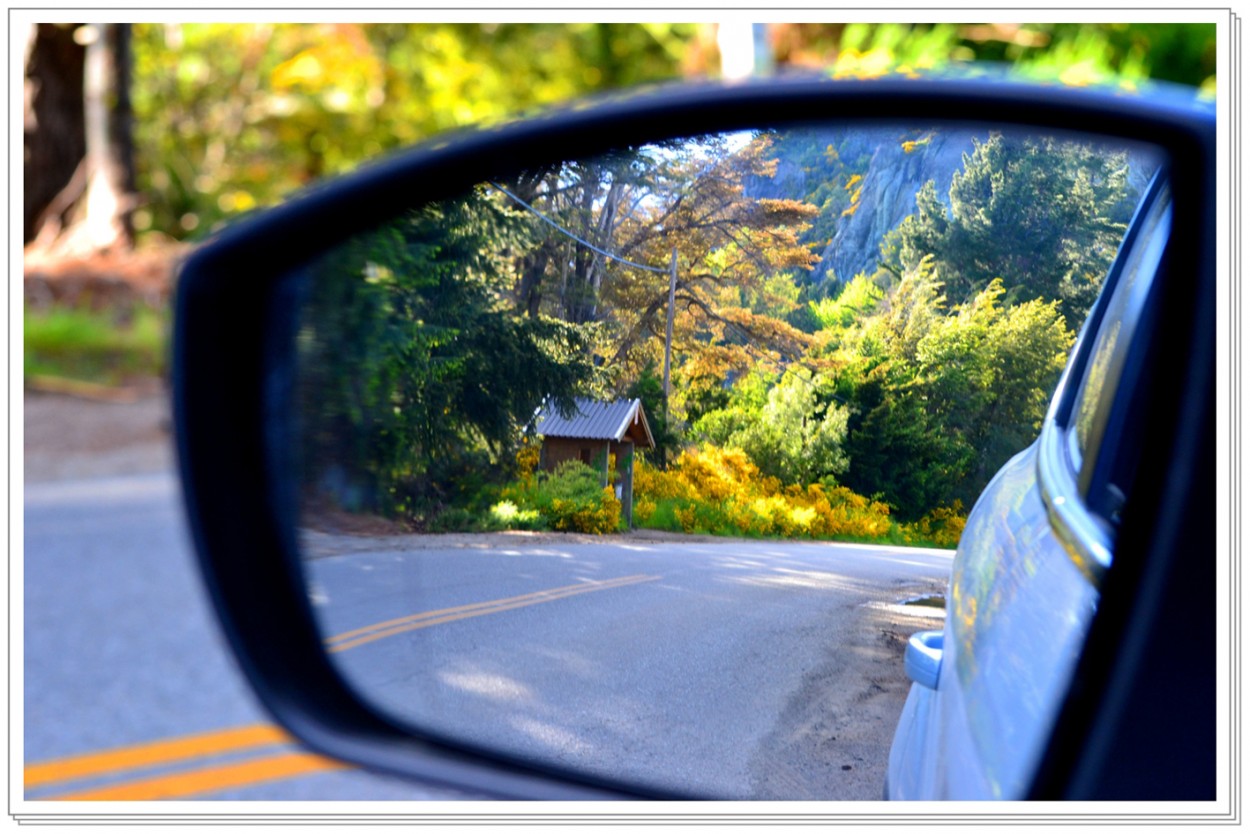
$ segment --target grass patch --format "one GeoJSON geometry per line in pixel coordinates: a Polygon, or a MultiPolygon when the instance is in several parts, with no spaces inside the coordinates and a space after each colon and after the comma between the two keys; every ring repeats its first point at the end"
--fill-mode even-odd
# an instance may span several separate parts
{"type": "Polygon", "coordinates": [[[126,310],[100,311],[71,308],[54,308],[44,311],[25,310],[24,315],[24,376],[28,379],[35,376],[49,376],[116,386],[133,377],[152,377],[161,375],[165,369],[167,322],[167,315],[142,304],[126,310]]]}

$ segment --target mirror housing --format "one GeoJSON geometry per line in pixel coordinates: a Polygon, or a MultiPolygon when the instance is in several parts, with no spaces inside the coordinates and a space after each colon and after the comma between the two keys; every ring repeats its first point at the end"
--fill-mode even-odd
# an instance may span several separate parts
{"type": "MultiPolygon", "coordinates": [[[[373,164],[224,231],[187,261],[178,283],[173,368],[174,421],[189,524],[208,588],[229,642],[264,705],[284,727],[315,750],[382,771],[507,798],[561,799],[686,798],[530,764],[432,735],[417,736],[371,709],[343,681],[328,661],[300,576],[295,497],[283,479],[290,416],[294,273],[329,247],[419,204],[453,196],[472,184],[556,160],[682,136],[832,120],[862,123],[898,118],[937,122],[993,122],[1130,139],[1148,136],[1170,159],[1177,219],[1171,258],[1193,276],[1186,285],[1171,280],[1163,305],[1176,320],[1176,350],[1191,363],[1213,363],[1213,334],[1200,323],[1214,320],[1214,128],[1210,119],[1184,103],[1149,102],[1120,95],[996,82],[883,80],[875,81],[786,80],[738,85],[691,85],[554,112],[539,118],[443,139],[373,164]]],[[[1210,419],[1205,376],[1180,372],[1154,394],[1160,410],[1154,447],[1175,455],[1202,453],[1177,448],[1169,441],[1182,427],[1210,419]]],[[[1108,655],[1135,615],[1135,584],[1108,584],[1106,607],[1121,619],[1095,625],[1090,644],[1108,655]]],[[[1066,796],[1081,792],[1069,780],[1082,749],[1056,750],[1048,760],[1038,798],[1066,796]]],[[[1164,536],[1130,541],[1169,565],[1190,548],[1167,550],[1168,542],[1211,539],[1209,525],[1196,532],[1179,526],[1164,536]]],[[[1065,720],[1088,725],[1105,705],[1091,693],[1089,703],[1066,706],[1065,720]]],[[[1204,572],[1178,590],[1181,594],[1206,589],[1204,572]]],[[[1182,501],[1161,488],[1140,500],[1182,501]]],[[[1152,748],[1158,763],[1168,760],[1167,742],[1152,748]]],[[[1100,774],[1084,774],[1097,796],[1100,774]]],[[[1193,633],[1194,625],[1178,623],[1178,633],[1193,633]]],[[[1209,502],[1194,517],[1208,518],[1209,502]]]]}

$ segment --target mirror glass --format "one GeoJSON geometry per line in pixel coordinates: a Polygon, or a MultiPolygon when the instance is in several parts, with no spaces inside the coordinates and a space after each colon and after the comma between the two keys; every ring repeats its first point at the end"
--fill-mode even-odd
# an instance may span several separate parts
{"type": "Polygon", "coordinates": [[[308,593],[333,661],[354,690],[380,710],[424,731],[531,761],[661,789],[730,798],[878,800],[894,727],[909,687],[900,658],[910,633],[941,627],[945,586],[965,513],[1001,464],[1032,442],[1075,338],[1160,159],[1147,147],[982,127],[872,123],[755,130],[669,141],[553,164],[473,186],[457,198],[421,206],[337,247],[303,271],[297,348],[300,528],[308,593]]]}

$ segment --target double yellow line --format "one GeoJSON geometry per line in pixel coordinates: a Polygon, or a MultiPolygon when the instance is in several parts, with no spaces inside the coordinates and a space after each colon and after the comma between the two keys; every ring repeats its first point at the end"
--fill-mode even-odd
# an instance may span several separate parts
{"type": "Polygon", "coordinates": [[[325,640],[329,653],[339,652],[387,637],[457,620],[486,615],[552,601],[590,592],[605,590],[655,580],[658,576],[634,575],[610,580],[585,582],[513,597],[436,610],[393,619],[336,635],[325,640]]]}
{"type": "MultiPolygon", "coordinates": [[[[38,797],[47,800],[109,800],[142,801],[190,797],[313,773],[349,768],[342,762],[295,749],[296,741],[273,725],[259,724],[144,743],[107,751],[83,754],[26,766],[23,785],[27,794],[50,786],[187,764],[282,745],[287,749],[257,758],[204,765],[173,773],[157,773],[121,783],[38,797]]],[[[339,652],[391,636],[452,621],[502,612],[591,592],[618,588],[660,578],[642,574],[601,581],[589,581],[512,597],[425,612],[389,620],[326,638],[327,651],[339,652]]]]}
{"type": "MultiPolygon", "coordinates": [[[[186,736],[60,759],[26,767],[24,773],[25,792],[51,785],[168,766],[277,745],[295,746],[295,740],[275,726],[258,724],[213,732],[186,736]]],[[[74,791],[40,798],[58,800],[108,800],[141,801],[176,798],[246,786],[321,771],[344,769],[346,764],[310,753],[288,750],[260,758],[204,766],[181,772],[148,776],[120,784],[74,791]]]]}

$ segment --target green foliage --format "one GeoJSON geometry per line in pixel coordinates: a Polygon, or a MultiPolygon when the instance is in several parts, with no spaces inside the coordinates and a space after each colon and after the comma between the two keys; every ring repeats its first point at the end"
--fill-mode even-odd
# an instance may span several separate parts
{"type": "Polygon", "coordinates": [[[971,504],[987,480],[1012,454],[1028,445],[1038,434],[1051,392],[1066,362],[1074,337],[1060,316],[1057,302],[1045,303],[1039,300],[1004,308],[999,302],[1004,292],[1001,283],[993,282],[970,303],[961,307],[956,315],[944,319],[921,345],[919,360],[922,372],[928,374],[929,407],[964,436],[976,451],[972,482],[955,491],[954,496],[971,504]]]}
{"type": "MultiPolygon", "coordinates": [[[[318,177],[346,172],[369,158],[458,127],[496,122],[534,108],[599,91],[671,79],[685,72],[715,73],[716,51],[704,48],[714,37],[707,24],[667,23],[261,23],[138,23],[133,25],[134,76],[132,85],[139,189],[145,198],[135,217],[140,233],[182,237],[202,235],[222,221],[272,203],[318,177]]],[[[1111,80],[1132,86],[1149,77],[1214,88],[1216,26],[1209,24],[875,24],[848,25],[776,24],[799,53],[826,57],[833,75],[872,75],[962,64],[973,60],[1012,62],[1034,76],[1079,85],[1111,80]]],[[[835,218],[849,206],[844,177],[828,180],[813,204],[825,208],[819,227],[805,242],[830,239],[835,218]]],[[[852,158],[846,174],[862,173],[852,158]]]]}
{"type": "Polygon", "coordinates": [[[847,429],[848,411],[818,391],[824,382],[803,369],[787,371],[761,398],[759,387],[760,375],[754,375],[743,381],[741,393],[732,400],[729,407],[706,413],[694,427],[694,431],[710,442],[724,447],[742,449],[765,476],[773,477],[786,484],[807,484],[845,471],[849,462],[842,448],[847,429]]]}
{"type": "Polygon", "coordinates": [[[501,519],[510,516],[535,528],[541,525],[557,531],[599,534],[617,531],[621,525],[621,505],[611,486],[601,486],[601,473],[577,460],[561,462],[552,472],[541,471],[510,486],[503,493],[505,500],[492,509],[492,514],[501,519]],[[517,510],[514,514],[503,506],[510,501],[517,510]]]}
{"type": "Polygon", "coordinates": [[[539,105],[563,101],[591,92],[670,78],[677,74],[684,46],[697,32],[693,24],[536,23],[188,24],[134,24],[134,93],[139,190],[149,197],[137,216],[138,230],[176,237],[198,236],[225,219],[275,202],[293,190],[323,176],[346,172],[369,158],[455,127],[496,122],[539,105]]]}
{"type": "Polygon", "coordinates": [[[490,516],[485,516],[473,508],[452,506],[444,508],[431,517],[426,524],[426,530],[431,533],[468,532],[487,532],[497,529],[506,529],[491,523],[495,520],[490,516]]]}
{"type": "Polygon", "coordinates": [[[975,453],[962,435],[951,431],[929,412],[923,392],[916,386],[894,386],[885,380],[874,378],[857,391],[858,403],[863,412],[848,436],[847,451],[852,463],[842,480],[852,489],[880,496],[902,520],[917,519],[933,506],[948,500],[969,471],[975,453]]]}
{"type": "Polygon", "coordinates": [[[915,268],[925,257],[932,257],[950,298],[956,303],[966,302],[996,279],[1004,281],[1010,300],[1042,299],[1062,302],[1069,328],[1079,327],[1105,278],[1137,199],[1128,186],[1129,163],[1125,153],[1108,154],[1100,149],[1048,139],[1021,138],[996,133],[964,158],[964,170],[955,174],[949,191],[950,209],[942,204],[931,181],[916,194],[917,209],[882,244],[882,252],[896,273],[915,268]]]}
{"type": "Polygon", "coordinates": [[[505,479],[520,435],[546,397],[567,401],[594,375],[584,330],[549,318],[513,316],[501,299],[510,275],[504,249],[527,246],[523,225],[479,193],[433,205],[339,247],[312,268],[300,339],[308,480],[315,485],[336,465],[367,494],[366,503],[383,514],[422,517],[430,507],[470,500],[486,483],[505,479]]]}
{"type": "Polygon", "coordinates": [[[166,337],[168,325],[166,314],[143,305],[136,305],[130,308],[107,311],[62,307],[40,310],[24,309],[23,347],[24,377],[49,376],[115,385],[135,376],[155,377],[163,374],[166,358],[166,337]]]}
{"type": "Polygon", "coordinates": [[[646,365],[638,379],[627,389],[626,397],[640,399],[656,447],[652,450],[644,450],[643,455],[654,461],[665,461],[668,455],[676,451],[681,439],[672,422],[671,416],[666,417],[666,411],[662,377],[656,372],[655,363],[651,362],[646,365]]]}
{"type": "Polygon", "coordinates": [[[809,302],[813,314],[823,329],[844,329],[871,313],[884,298],[884,291],[867,276],[860,273],[851,281],[844,285],[836,298],[828,298],[809,302]]]}
{"type": "Polygon", "coordinates": [[[1074,340],[1058,310],[1058,302],[1003,305],[1004,286],[995,280],[968,303],[946,312],[940,286],[926,267],[908,274],[891,295],[888,311],[863,323],[844,351],[848,360],[843,381],[858,411],[846,444],[852,463],[843,480],[852,488],[882,495],[903,519],[917,519],[934,507],[959,499],[970,506],[997,468],[1036,437],[1048,400],[1074,340]]]}
{"type": "MultiPolygon", "coordinates": [[[[925,69],[958,67],[976,62],[1009,64],[1018,76],[1076,86],[1115,84],[1132,89],[1149,77],[1196,86],[1212,84],[1215,71],[1215,24],[1085,23],[954,24],[859,23],[846,25],[840,33],[829,71],[836,75],[879,75],[891,71],[906,74],[925,69]]],[[[822,43],[817,29],[812,46],[834,47],[827,39],[822,43]]]]}
{"type": "Polygon", "coordinates": [[[491,516],[495,523],[502,529],[529,530],[538,530],[545,529],[547,521],[538,510],[520,510],[513,501],[503,500],[489,508],[491,516]]]}
{"type": "Polygon", "coordinates": [[[878,316],[864,319],[861,335],[861,351],[864,355],[885,357],[914,366],[919,358],[919,344],[947,313],[947,299],[935,268],[932,256],[925,256],[905,272],[878,316]]]}

